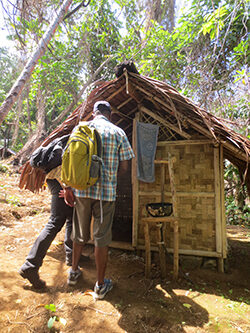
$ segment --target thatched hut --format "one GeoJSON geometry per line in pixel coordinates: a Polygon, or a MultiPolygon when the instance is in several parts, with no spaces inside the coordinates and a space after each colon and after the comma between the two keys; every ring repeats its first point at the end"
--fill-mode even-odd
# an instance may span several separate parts
{"type": "MultiPolygon", "coordinates": [[[[159,161],[167,161],[170,153],[174,160],[173,168],[175,184],[176,213],[179,223],[179,253],[184,254],[218,258],[219,267],[223,272],[223,260],[227,255],[226,229],[224,197],[224,160],[227,159],[237,166],[249,190],[250,180],[248,165],[250,149],[250,141],[229,128],[224,120],[213,115],[200,108],[168,84],[138,74],[125,69],[116,79],[102,84],[92,91],[85,102],[74,111],[62,125],[49,135],[42,145],[47,144],[55,138],[71,132],[80,119],[91,120],[93,105],[97,100],[106,100],[110,102],[113,110],[112,121],[126,132],[136,153],[136,135],[135,126],[137,121],[159,125],[158,141],[155,159],[159,161]]],[[[131,168],[126,177],[120,178],[118,182],[116,211],[113,229],[113,246],[125,249],[145,249],[145,236],[142,220],[148,216],[146,204],[150,202],[160,202],[163,196],[165,201],[173,202],[169,173],[163,172],[159,164],[155,164],[155,182],[149,183],[139,181],[136,176],[136,167],[137,159],[132,159],[131,168]]],[[[41,185],[43,176],[26,164],[21,177],[20,187],[37,191],[41,185]],[[26,176],[32,174],[34,178],[26,176]]],[[[168,249],[171,253],[173,247],[172,225],[168,223],[164,235],[168,249]]],[[[154,230],[152,230],[152,249],[157,249],[155,239],[154,230]]]]}

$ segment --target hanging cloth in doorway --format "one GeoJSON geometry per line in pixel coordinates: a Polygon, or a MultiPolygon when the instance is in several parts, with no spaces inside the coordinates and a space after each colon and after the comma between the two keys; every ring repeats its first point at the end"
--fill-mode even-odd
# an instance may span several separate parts
{"type": "Polygon", "coordinates": [[[151,183],[155,181],[155,171],[154,162],[156,151],[158,134],[159,130],[159,126],[148,123],[137,122],[136,126],[137,142],[137,178],[142,181],[151,183]]]}

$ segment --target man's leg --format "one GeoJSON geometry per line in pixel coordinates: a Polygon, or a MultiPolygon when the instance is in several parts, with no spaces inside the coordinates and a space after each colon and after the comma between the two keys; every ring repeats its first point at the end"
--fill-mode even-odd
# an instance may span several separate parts
{"type": "Polygon", "coordinates": [[[93,229],[93,233],[95,245],[95,258],[97,274],[97,281],[94,289],[98,298],[101,299],[112,289],[113,285],[111,279],[105,279],[105,276],[108,259],[108,246],[112,239],[112,225],[115,208],[115,202],[102,201],[103,217],[103,221],[101,224],[100,217],[100,202],[96,200],[93,206],[94,224],[93,229]]]}
{"type": "Polygon", "coordinates": [[[81,276],[81,272],[79,267],[79,263],[82,252],[84,246],[88,241],[90,237],[90,233],[91,211],[91,199],[85,198],[80,198],[76,197],[76,201],[75,208],[73,214],[73,225],[72,232],[73,246],[72,263],[72,267],[69,271],[67,283],[70,285],[75,285],[80,277],[81,276]]]}
{"type": "Polygon", "coordinates": [[[72,270],[75,271],[78,269],[79,262],[84,245],[85,244],[73,242],[73,248],[72,265],[72,270]]]}
{"type": "Polygon", "coordinates": [[[73,240],[73,244],[72,263],[72,267],[70,268],[68,277],[67,281],[68,285],[70,285],[72,286],[76,284],[80,277],[81,277],[82,273],[80,269],[78,264],[79,264],[80,257],[84,246],[84,243],[77,243],[74,241],[73,240]]]}
{"type": "MultiPolygon", "coordinates": [[[[37,288],[40,286],[39,280],[41,281],[38,274],[38,271],[41,266],[48,249],[59,231],[60,231],[64,224],[68,213],[68,209],[65,204],[63,199],[58,197],[58,194],[61,188],[60,184],[55,180],[48,180],[48,185],[52,195],[51,200],[51,214],[50,218],[48,222],[36,240],[31,249],[27,257],[25,262],[22,266],[19,272],[22,277],[27,278],[36,288],[36,280],[38,280],[37,288]]],[[[43,282],[44,286],[46,284],[43,282]]]]}
{"type": "Polygon", "coordinates": [[[104,282],[104,280],[106,269],[108,258],[108,248],[107,246],[105,247],[95,247],[95,258],[97,273],[97,279],[98,285],[102,285],[104,282]]]}
{"type": "MultiPolygon", "coordinates": [[[[72,266],[73,246],[73,242],[71,237],[72,231],[72,218],[66,222],[66,227],[64,244],[66,256],[66,263],[68,266],[72,266]]],[[[78,264],[80,266],[81,266],[91,260],[90,259],[89,256],[85,256],[82,254],[80,254],[80,258],[78,264]]]]}
{"type": "Polygon", "coordinates": [[[72,258],[73,246],[73,242],[71,238],[72,230],[72,215],[71,218],[67,219],[66,223],[65,236],[64,241],[64,245],[66,257],[66,264],[69,266],[73,265],[72,264],[72,258]]]}

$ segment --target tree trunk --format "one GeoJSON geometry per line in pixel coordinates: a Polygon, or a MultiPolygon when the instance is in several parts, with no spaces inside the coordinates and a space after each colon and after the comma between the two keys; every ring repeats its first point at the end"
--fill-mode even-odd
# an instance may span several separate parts
{"type": "Polygon", "coordinates": [[[36,50],[33,53],[29,59],[25,67],[17,80],[11,89],[5,100],[0,108],[0,126],[1,124],[12,107],[23,89],[25,84],[29,78],[33,70],[39,59],[45,52],[47,46],[54,34],[58,26],[63,19],[65,14],[73,0],[65,0],[58,12],[57,16],[52,23],[51,23],[41,39],[36,50]]]}
{"type": "Polygon", "coordinates": [[[146,31],[150,29],[152,26],[152,20],[153,20],[157,22],[163,26],[165,30],[172,32],[174,28],[175,24],[175,8],[176,0],[168,0],[163,2],[160,0],[146,0],[145,3],[147,9],[146,13],[146,31]]]}
{"type": "Polygon", "coordinates": [[[33,134],[32,133],[31,121],[30,108],[30,102],[29,95],[30,87],[30,83],[29,85],[28,83],[26,92],[27,96],[27,119],[28,123],[29,135],[33,134]]]}
{"type": "Polygon", "coordinates": [[[19,164],[24,164],[29,158],[31,154],[44,140],[46,136],[46,130],[45,126],[46,120],[45,122],[46,117],[45,102],[45,98],[39,86],[37,94],[37,126],[36,131],[29,139],[23,147],[18,153],[15,158],[19,160],[19,164]]]}
{"type": "Polygon", "coordinates": [[[22,98],[22,94],[21,94],[18,99],[17,106],[17,110],[15,122],[14,127],[14,132],[12,138],[11,146],[13,149],[16,144],[18,136],[19,128],[19,124],[20,116],[22,109],[22,102],[23,102],[22,98]]]}

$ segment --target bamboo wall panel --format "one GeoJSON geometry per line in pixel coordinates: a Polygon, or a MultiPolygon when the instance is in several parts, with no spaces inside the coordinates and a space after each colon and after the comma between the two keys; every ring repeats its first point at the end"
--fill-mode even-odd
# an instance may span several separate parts
{"type": "MultiPolygon", "coordinates": [[[[157,147],[156,159],[167,159],[169,151],[172,156],[176,157],[176,161],[174,167],[175,182],[177,194],[177,202],[180,232],[179,237],[180,245],[180,249],[207,251],[216,251],[215,226],[215,199],[213,195],[215,191],[214,166],[214,154],[212,144],[192,145],[166,145],[157,147]],[[180,194],[185,192],[184,197],[180,194]],[[190,196],[186,195],[190,191],[190,196]]],[[[155,165],[155,183],[147,183],[139,182],[139,220],[143,217],[149,216],[146,210],[146,204],[152,202],[161,202],[161,177],[160,166],[155,165]]],[[[165,193],[164,202],[172,202],[172,198],[169,194],[170,189],[169,174],[166,165],[165,180],[165,193]]],[[[166,246],[173,249],[173,229],[172,225],[167,225],[166,240],[166,246]]],[[[139,222],[138,230],[138,244],[144,244],[144,232],[143,227],[139,222]]],[[[151,229],[151,239],[156,242],[156,232],[151,229]]]]}

